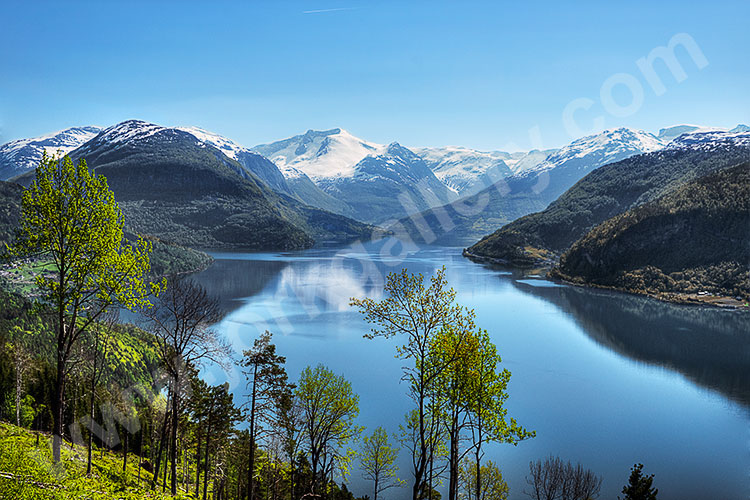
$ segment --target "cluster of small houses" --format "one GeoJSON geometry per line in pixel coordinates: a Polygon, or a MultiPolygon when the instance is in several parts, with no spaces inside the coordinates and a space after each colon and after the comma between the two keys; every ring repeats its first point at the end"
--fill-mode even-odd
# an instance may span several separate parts
{"type": "MultiPolygon", "coordinates": [[[[32,265],[36,262],[32,259],[23,259],[4,264],[0,268],[0,281],[3,281],[12,285],[14,284],[19,285],[19,284],[32,283],[38,274],[32,270],[28,270],[28,277],[25,277],[22,270],[25,266],[32,265]]],[[[54,273],[50,272],[47,272],[42,274],[47,279],[54,278],[54,273]]]]}

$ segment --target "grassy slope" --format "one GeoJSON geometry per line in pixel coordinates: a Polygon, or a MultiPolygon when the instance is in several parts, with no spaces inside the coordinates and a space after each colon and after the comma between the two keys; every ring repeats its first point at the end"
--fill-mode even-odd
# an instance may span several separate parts
{"type": "Polygon", "coordinates": [[[707,175],[651,202],[641,205],[603,222],[573,244],[561,258],[559,268],[555,271],[558,276],[577,282],[616,287],[639,293],[683,293],[692,294],[704,291],[719,295],[750,297],[750,280],[747,264],[750,259],[750,161],[740,165],[707,175]]]}
{"type": "Polygon", "coordinates": [[[138,458],[134,455],[129,456],[127,468],[123,471],[122,454],[104,450],[103,456],[98,449],[93,455],[92,476],[86,477],[86,448],[78,446],[65,445],[62,450],[62,463],[56,466],[52,461],[51,437],[4,423],[0,423],[0,499],[48,499],[52,500],[83,499],[122,500],[137,499],[165,499],[180,498],[150,490],[151,473],[141,469],[141,482],[138,481],[138,458]]]}
{"type": "Polygon", "coordinates": [[[674,190],[683,184],[709,173],[750,159],[750,149],[720,145],[706,150],[671,150],[636,156],[622,161],[601,167],[586,176],[543,211],[525,216],[487,236],[468,249],[471,255],[500,260],[520,266],[535,265],[540,260],[549,260],[563,252],[575,241],[596,225],[635,206],[645,203],[674,190]]]}

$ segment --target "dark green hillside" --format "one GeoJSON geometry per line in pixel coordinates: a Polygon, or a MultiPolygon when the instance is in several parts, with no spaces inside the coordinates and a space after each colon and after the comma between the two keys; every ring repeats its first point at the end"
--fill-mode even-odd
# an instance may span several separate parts
{"type": "Polygon", "coordinates": [[[748,266],[750,259],[750,161],[740,165],[707,175],[651,202],[638,206],[600,224],[575,243],[561,258],[559,268],[555,271],[558,276],[578,282],[621,288],[631,291],[657,294],[664,293],[697,293],[703,291],[718,295],[750,297],[750,278],[748,266]]]}
{"type": "MultiPolygon", "coordinates": [[[[106,177],[124,213],[127,225],[134,231],[186,246],[209,247],[232,247],[254,249],[291,249],[308,247],[314,242],[310,236],[283,217],[273,202],[274,194],[253,174],[212,147],[201,143],[188,133],[173,129],[162,129],[147,137],[121,142],[108,136],[106,131],[70,154],[74,159],[85,158],[90,168],[106,177]]],[[[141,127],[141,122],[134,122],[132,128],[141,127]]],[[[118,126],[124,128],[131,124],[127,122],[118,126]]]]}
{"type": "Polygon", "coordinates": [[[20,209],[21,195],[23,187],[16,183],[0,181],[0,250],[4,249],[4,244],[10,242],[14,235],[15,229],[19,223],[21,211],[20,209]]]}
{"type": "MultiPolygon", "coordinates": [[[[291,196],[273,191],[248,169],[184,131],[164,128],[137,121],[128,121],[108,129],[70,154],[73,159],[85,158],[90,168],[106,177],[122,209],[128,227],[135,232],[166,242],[193,247],[268,250],[286,250],[307,248],[317,240],[348,240],[370,236],[372,227],[342,216],[305,205],[291,196]]],[[[19,182],[27,185],[34,179],[32,172],[19,178],[19,182]]]]}
{"type": "Polygon", "coordinates": [[[469,255],[495,259],[518,265],[532,265],[541,260],[550,259],[565,250],[575,241],[596,225],[635,206],[645,203],[673,190],[685,183],[709,173],[750,159],[750,148],[721,144],[696,149],[665,150],[653,153],[635,156],[619,162],[600,167],[586,176],[543,211],[520,218],[481,240],[468,250],[469,255]]]}
{"type": "MultiPolygon", "coordinates": [[[[194,271],[204,267],[211,262],[211,258],[204,252],[162,241],[156,238],[149,238],[152,244],[151,263],[152,273],[157,276],[194,271]]],[[[18,227],[21,213],[21,195],[24,188],[18,183],[0,181],[0,252],[4,251],[4,245],[12,240],[18,227]]],[[[130,241],[135,241],[138,236],[126,230],[125,237],[130,241]]]]}

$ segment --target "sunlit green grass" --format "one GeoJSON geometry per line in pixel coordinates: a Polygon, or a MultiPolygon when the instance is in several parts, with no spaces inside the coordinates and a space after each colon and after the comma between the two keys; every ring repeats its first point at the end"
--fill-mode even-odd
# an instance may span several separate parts
{"type": "Polygon", "coordinates": [[[127,468],[123,471],[122,454],[107,451],[95,450],[91,477],[86,475],[86,448],[79,446],[71,446],[69,442],[63,445],[61,463],[56,465],[52,461],[51,436],[33,432],[5,423],[0,423],[0,499],[38,500],[57,499],[121,499],[126,500],[188,498],[180,495],[176,497],[151,490],[150,485],[152,475],[143,469],[138,480],[138,461],[135,455],[129,458],[127,468]]]}

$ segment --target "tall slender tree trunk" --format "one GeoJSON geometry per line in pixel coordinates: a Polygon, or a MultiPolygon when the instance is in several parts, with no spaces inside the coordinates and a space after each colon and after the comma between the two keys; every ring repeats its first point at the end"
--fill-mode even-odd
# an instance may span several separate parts
{"type": "Polygon", "coordinates": [[[23,374],[24,370],[23,361],[19,352],[20,347],[16,347],[15,358],[16,383],[15,398],[16,422],[17,427],[21,427],[21,395],[23,387],[23,374]]]}
{"type": "Polygon", "coordinates": [[[91,392],[89,410],[89,428],[87,444],[87,469],[86,474],[90,476],[92,468],[92,457],[93,435],[92,429],[95,415],[95,386],[96,380],[95,376],[96,370],[96,356],[95,354],[94,365],[94,373],[91,380],[91,392]]]}
{"type": "MultiPolygon", "coordinates": [[[[209,469],[210,471],[209,462],[209,456],[210,438],[211,428],[210,422],[206,431],[205,453],[204,464],[204,477],[203,500],[207,500],[207,491],[209,476],[209,469]]],[[[210,411],[209,413],[209,419],[210,417],[210,411]]]]}
{"type": "Polygon", "coordinates": [[[419,402],[419,456],[414,471],[414,476],[415,480],[413,488],[413,500],[419,500],[420,495],[420,491],[423,487],[425,470],[427,465],[427,454],[428,448],[425,435],[426,431],[425,426],[425,410],[424,406],[425,398],[425,382],[424,375],[420,369],[419,402]]]}
{"type": "Polygon", "coordinates": [[[253,381],[251,401],[250,420],[250,448],[248,474],[248,500],[255,500],[254,485],[255,447],[255,411],[257,382],[257,372],[258,366],[256,362],[253,369],[253,381]]]}
{"type": "Polygon", "coordinates": [[[171,438],[171,449],[170,451],[171,467],[170,471],[171,475],[171,494],[176,496],[177,484],[177,434],[179,423],[179,407],[180,399],[179,395],[180,389],[180,381],[177,375],[174,382],[174,389],[172,407],[171,438]]]}
{"type": "Polygon", "coordinates": [[[475,487],[475,500],[480,500],[481,492],[481,471],[480,467],[481,457],[482,433],[482,422],[480,416],[478,423],[478,432],[479,440],[476,446],[475,450],[476,472],[475,478],[476,482],[475,487]]]}
{"type": "Polygon", "coordinates": [[[196,435],[197,446],[196,449],[196,472],[195,493],[196,499],[199,495],[200,491],[200,477],[201,455],[201,444],[202,436],[199,431],[196,435]]]}
{"type": "Polygon", "coordinates": [[[62,339],[64,332],[63,314],[61,309],[60,320],[60,337],[58,341],[57,366],[57,371],[55,383],[55,396],[53,400],[53,458],[55,463],[59,463],[61,459],[61,450],[63,426],[64,393],[65,385],[65,364],[64,347],[62,339]]]}
{"type": "Polygon", "coordinates": [[[124,433],[123,454],[123,472],[126,472],[127,466],[128,453],[129,439],[129,433],[127,429],[124,429],[124,433]]]}
{"type": "Polygon", "coordinates": [[[166,431],[168,420],[169,412],[165,411],[164,419],[161,428],[158,450],[157,454],[154,460],[153,484],[152,488],[155,488],[158,483],[158,479],[162,460],[164,441],[166,437],[166,431]]]}

